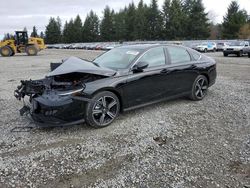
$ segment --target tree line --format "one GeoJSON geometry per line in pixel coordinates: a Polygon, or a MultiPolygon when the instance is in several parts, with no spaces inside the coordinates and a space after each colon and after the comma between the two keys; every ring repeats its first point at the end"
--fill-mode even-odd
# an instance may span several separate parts
{"type": "Polygon", "coordinates": [[[133,2],[116,12],[108,6],[106,6],[103,12],[103,18],[101,19],[92,11],[88,14],[83,23],[79,15],[64,24],[63,28],[59,17],[55,18],[50,18],[49,23],[46,27],[45,38],[47,43],[55,43],[62,42],[66,43],[79,42],[110,41],[122,41],[145,40],[170,40],[193,39],[205,39],[209,37],[210,33],[210,23],[201,0],[187,0],[183,1],[179,0],[165,0],[163,7],[161,9],[158,7],[157,0],[152,0],[149,6],[141,0],[136,6],[133,2]]]}
{"type": "Polygon", "coordinates": [[[44,33],[41,32],[39,36],[35,25],[33,28],[32,36],[45,38],[46,43],[50,44],[61,43],[95,42],[100,41],[108,41],[161,40],[187,40],[216,39],[225,39],[250,38],[250,19],[245,10],[240,8],[240,7],[236,0],[231,2],[221,24],[215,24],[210,20],[201,0],[165,0],[162,7],[158,7],[157,0],[151,0],[149,6],[141,0],[136,6],[133,2],[118,11],[115,11],[108,6],[105,7],[102,19],[99,18],[95,12],[91,10],[83,21],[79,15],[63,24],[62,25],[60,17],[55,18],[51,17],[44,33]]]}

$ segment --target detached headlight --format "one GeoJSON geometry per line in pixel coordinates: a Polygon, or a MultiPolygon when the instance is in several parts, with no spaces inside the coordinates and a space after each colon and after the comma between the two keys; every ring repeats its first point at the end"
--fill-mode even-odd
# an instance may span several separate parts
{"type": "Polygon", "coordinates": [[[81,94],[81,92],[85,89],[83,88],[75,90],[71,90],[64,92],[63,92],[57,95],[61,96],[74,95],[75,96],[81,94]]]}

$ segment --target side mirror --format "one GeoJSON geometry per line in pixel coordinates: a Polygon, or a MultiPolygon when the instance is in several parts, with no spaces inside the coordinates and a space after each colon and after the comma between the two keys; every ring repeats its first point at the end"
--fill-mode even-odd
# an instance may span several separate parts
{"type": "Polygon", "coordinates": [[[143,69],[147,68],[149,65],[147,62],[145,62],[141,61],[143,62],[138,62],[137,64],[132,67],[132,71],[135,72],[143,72],[143,69]]]}

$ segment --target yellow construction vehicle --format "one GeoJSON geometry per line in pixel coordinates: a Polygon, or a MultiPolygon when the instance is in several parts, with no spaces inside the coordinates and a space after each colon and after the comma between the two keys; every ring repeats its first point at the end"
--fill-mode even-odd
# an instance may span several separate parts
{"type": "Polygon", "coordinates": [[[27,55],[31,56],[35,56],[41,50],[45,49],[46,47],[43,39],[42,38],[30,37],[29,39],[27,31],[17,31],[16,30],[14,39],[5,40],[1,42],[0,43],[0,54],[4,57],[12,56],[16,54],[17,53],[27,53],[27,55]]]}

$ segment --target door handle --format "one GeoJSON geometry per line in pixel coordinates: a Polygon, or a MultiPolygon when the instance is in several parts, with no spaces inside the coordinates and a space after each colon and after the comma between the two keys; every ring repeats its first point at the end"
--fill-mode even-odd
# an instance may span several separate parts
{"type": "Polygon", "coordinates": [[[160,73],[163,74],[167,74],[171,72],[169,69],[162,69],[160,73]]]}
{"type": "Polygon", "coordinates": [[[193,64],[189,67],[192,69],[198,68],[197,67],[197,66],[193,64]]]}

